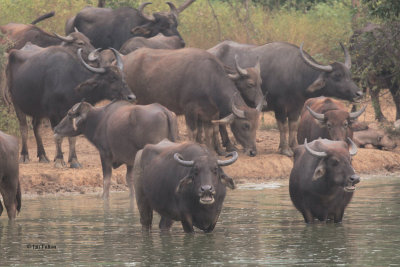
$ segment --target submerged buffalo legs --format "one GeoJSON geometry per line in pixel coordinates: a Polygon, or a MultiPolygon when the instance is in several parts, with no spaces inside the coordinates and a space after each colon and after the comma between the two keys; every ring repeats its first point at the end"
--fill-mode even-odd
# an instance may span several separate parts
{"type": "Polygon", "coordinates": [[[44,163],[49,163],[49,160],[46,155],[43,144],[42,139],[40,132],[41,119],[33,117],[32,120],[33,130],[37,145],[37,157],[39,158],[39,162],[44,163]]]}
{"type": "Polygon", "coordinates": [[[19,106],[14,105],[14,108],[19,122],[20,128],[21,137],[22,141],[21,156],[19,160],[22,163],[27,163],[30,161],[28,151],[27,141],[28,135],[28,127],[27,123],[26,116],[18,107],[19,106]]]}
{"type": "Polygon", "coordinates": [[[102,198],[106,200],[109,198],[109,193],[111,181],[112,167],[110,162],[102,155],[101,156],[101,160],[103,175],[103,193],[102,198]]]}

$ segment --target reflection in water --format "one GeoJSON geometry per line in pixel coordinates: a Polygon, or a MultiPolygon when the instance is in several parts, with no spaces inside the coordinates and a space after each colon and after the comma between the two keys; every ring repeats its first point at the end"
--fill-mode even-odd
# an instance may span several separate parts
{"type": "Polygon", "coordinates": [[[400,183],[399,178],[386,178],[363,179],[346,211],[342,224],[318,223],[311,225],[304,224],[301,214],[293,207],[289,197],[287,185],[278,184],[263,186],[250,185],[229,192],[219,221],[213,233],[204,234],[200,230],[194,234],[185,234],[179,222],[175,222],[170,232],[162,232],[158,230],[159,215],[155,215],[153,231],[142,233],[137,208],[130,206],[128,193],[114,193],[108,203],[93,195],[77,195],[57,197],[41,197],[23,200],[23,208],[15,223],[10,224],[6,216],[0,217],[0,265],[19,264],[51,264],[62,265],[68,263],[79,265],[88,265],[92,263],[123,265],[163,265],[167,264],[196,265],[224,264],[239,265],[312,265],[334,265],[383,266],[400,262],[400,250],[398,246],[400,239],[400,183]],[[56,246],[56,248],[36,249],[27,246],[42,245],[56,246]]]}

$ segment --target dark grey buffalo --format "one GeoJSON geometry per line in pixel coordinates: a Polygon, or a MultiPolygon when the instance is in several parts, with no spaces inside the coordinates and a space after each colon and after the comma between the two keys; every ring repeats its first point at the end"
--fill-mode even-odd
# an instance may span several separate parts
{"type": "Polygon", "coordinates": [[[167,2],[170,8],[170,12],[156,12],[149,16],[142,12],[144,7],[152,3],[147,2],[140,5],[138,9],[127,7],[123,7],[116,9],[92,7],[86,7],[80,11],[77,15],[67,21],[65,29],[67,34],[72,33],[75,27],[81,32],[88,36],[94,46],[101,48],[107,48],[112,47],[119,50],[124,43],[129,39],[136,36],[151,37],[161,33],[167,36],[177,36],[182,39],[177,29],[178,23],[178,15],[194,0],[188,0],[177,9],[171,2],[167,2]]]}
{"type": "Polygon", "coordinates": [[[142,48],[123,57],[127,82],[129,86],[137,97],[138,103],[145,104],[158,102],[179,115],[184,114],[192,139],[202,143],[201,131],[204,127],[207,146],[211,149],[216,149],[220,151],[220,144],[216,137],[219,131],[219,124],[225,125],[229,124],[236,139],[243,147],[247,155],[255,156],[257,152],[255,142],[262,101],[254,108],[248,107],[232,81],[225,72],[224,67],[217,58],[204,50],[193,48],[187,48],[176,50],[158,50],[146,48],[142,48]]]}
{"type": "Polygon", "coordinates": [[[226,65],[233,67],[235,63],[234,59],[237,54],[240,58],[242,67],[254,66],[259,58],[261,66],[262,91],[266,96],[268,104],[266,110],[274,110],[280,134],[280,142],[279,149],[280,153],[290,156],[294,155],[291,148],[297,147],[297,135],[298,121],[301,110],[306,99],[323,95],[336,97],[347,100],[352,101],[363,94],[352,80],[350,71],[351,61],[348,51],[342,46],[345,56],[345,64],[336,62],[329,65],[320,65],[307,54],[303,49],[291,44],[282,42],[276,42],[258,46],[241,44],[230,41],[225,41],[208,50],[219,58],[226,65]],[[287,133],[289,129],[289,143],[287,140],[287,133]],[[287,120],[289,120],[289,125],[287,126],[287,120]]]}
{"type": "MultiPolygon", "coordinates": [[[[18,152],[18,140],[14,137],[6,134],[0,131],[0,193],[2,196],[5,208],[6,208],[9,219],[11,220],[15,219],[17,212],[19,212],[21,208],[21,191],[19,179],[18,152]]],[[[3,206],[0,200],[0,216],[3,211],[3,206]]]]}
{"type": "Polygon", "coordinates": [[[161,33],[153,37],[149,38],[142,37],[140,36],[131,38],[124,43],[119,51],[125,55],[138,49],[142,47],[146,47],[154,49],[176,49],[182,48],[186,45],[183,40],[177,36],[173,35],[174,36],[165,36],[161,33]]]}
{"type": "Polygon", "coordinates": [[[294,156],[294,165],[290,175],[289,186],[290,197],[294,205],[302,214],[306,223],[313,223],[315,218],[321,221],[326,221],[331,218],[335,223],[341,222],[343,217],[344,211],[351,199],[356,185],[360,181],[360,177],[356,175],[351,163],[351,157],[355,155],[357,151],[356,145],[350,140],[351,145],[350,152],[346,142],[340,141],[333,141],[325,139],[318,139],[308,144],[306,139],[304,145],[297,146],[294,156]]]}
{"type": "MultiPolygon", "coordinates": [[[[20,125],[22,139],[21,162],[29,162],[27,140],[28,128],[25,115],[31,116],[35,136],[37,144],[37,155],[40,162],[48,162],[39,131],[40,121],[44,118],[49,118],[52,127],[56,126],[74,104],[80,102],[83,98],[90,103],[95,103],[101,100],[118,98],[134,100],[135,96],[131,93],[124,80],[122,70],[122,64],[120,58],[118,66],[113,66],[98,68],[91,67],[83,61],[81,54],[89,54],[91,46],[86,44],[84,39],[78,39],[69,43],[69,37],[62,46],[53,46],[45,48],[32,48],[25,50],[11,50],[9,57],[9,63],[6,70],[9,90],[20,125]]],[[[70,138],[69,161],[72,167],[80,167],[75,152],[75,138],[70,138]]],[[[56,140],[57,154],[55,158],[57,167],[65,165],[61,148],[62,138],[56,140]]],[[[83,35],[77,31],[68,36],[83,35]]]]}
{"type": "Polygon", "coordinates": [[[135,156],[138,150],[143,148],[147,143],[157,143],[166,138],[175,141],[177,138],[177,123],[175,114],[159,104],[153,104],[145,106],[137,105],[133,105],[126,101],[115,101],[103,107],[96,108],[88,103],[84,102],[76,104],[69,110],[67,115],[57,126],[54,130],[57,135],[66,136],[76,136],[82,133],[99,150],[102,166],[104,183],[103,190],[103,198],[108,199],[111,178],[112,168],[116,168],[123,164],[127,166],[126,178],[132,198],[134,194],[132,178],[135,156]]]}
{"type": "Polygon", "coordinates": [[[221,211],[226,192],[226,186],[234,190],[235,186],[233,179],[226,175],[221,167],[234,163],[238,157],[237,151],[232,152],[232,158],[225,160],[220,160],[204,146],[190,142],[179,144],[164,140],[156,145],[146,145],[144,149],[138,152],[135,160],[134,171],[134,183],[137,204],[140,214],[140,221],[144,230],[150,230],[152,223],[153,209],[161,215],[159,226],[161,230],[168,230],[172,225],[173,221],[181,221],[183,228],[185,232],[194,232],[193,226],[209,233],[214,229],[221,211]]]}
{"type": "Polygon", "coordinates": [[[319,138],[324,138],[336,141],[347,141],[348,138],[353,139],[353,132],[352,123],[365,111],[366,105],[360,110],[356,112],[348,112],[343,104],[339,101],[331,98],[320,97],[318,98],[311,98],[306,101],[302,111],[297,136],[299,144],[303,144],[305,139],[312,141],[319,138]]]}

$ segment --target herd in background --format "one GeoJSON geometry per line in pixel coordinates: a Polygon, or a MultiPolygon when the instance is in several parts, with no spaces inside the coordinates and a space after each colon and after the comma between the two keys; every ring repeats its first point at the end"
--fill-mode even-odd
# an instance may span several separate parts
{"type": "MultiPolygon", "coordinates": [[[[285,42],[276,42],[258,46],[225,41],[207,50],[187,48],[177,29],[179,14],[196,0],[188,0],[177,8],[167,1],[170,11],[145,14],[143,9],[151,3],[142,3],[138,9],[128,8],[113,9],[88,6],[66,22],[66,36],[47,33],[33,24],[52,16],[54,12],[43,15],[28,25],[12,23],[0,27],[1,32],[12,42],[7,57],[5,96],[13,105],[19,121],[22,141],[20,163],[30,162],[27,144],[28,128],[26,116],[31,116],[39,162],[49,162],[40,133],[41,119],[48,118],[55,133],[56,155],[54,160],[56,168],[65,166],[61,144],[64,136],[69,138],[68,164],[72,168],[81,168],[75,150],[76,136],[82,134],[99,150],[103,173],[103,198],[108,200],[112,169],[125,164],[127,168],[126,177],[131,199],[135,196],[143,229],[151,229],[153,209],[161,215],[160,229],[169,229],[174,221],[180,221],[185,232],[193,232],[193,226],[208,232],[214,229],[221,210],[227,187],[235,189],[234,180],[223,172],[222,167],[232,164],[238,159],[237,149],[229,138],[227,128],[228,124],[235,139],[243,148],[246,156],[257,156],[256,133],[262,111],[274,111],[280,134],[279,153],[294,157],[294,165],[290,177],[290,197],[306,222],[311,223],[315,219],[341,222],[344,210],[351,199],[356,185],[360,180],[351,165],[351,157],[357,153],[357,147],[353,140],[361,146],[371,143],[378,147],[395,148],[395,143],[382,133],[358,124],[356,120],[365,111],[366,105],[356,112],[348,112],[341,102],[330,97],[351,101],[359,100],[363,94],[351,77],[351,59],[348,50],[342,45],[345,61],[324,65],[318,63],[300,47],[285,42]],[[184,115],[191,142],[179,142],[177,115],[184,115]],[[93,105],[104,99],[113,101],[99,108],[93,105]],[[217,155],[231,157],[225,160],[218,159],[217,155]]],[[[18,175],[18,144],[17,139],[0,132],[0,190],[9,218],[14,219],[21,206],[21,191],[18,175]]],[[[4,209],[0,201],[0,215],[4,209]]]]}

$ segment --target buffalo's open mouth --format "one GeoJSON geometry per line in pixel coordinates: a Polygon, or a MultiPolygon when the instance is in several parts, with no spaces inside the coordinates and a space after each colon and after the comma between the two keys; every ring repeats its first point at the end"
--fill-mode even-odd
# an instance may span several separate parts
{"type": "Polygon", "coordinates": [[[344,187],[344,191],[347,192],[354,192],[356,189],[355,185],[348,185],[344,187]]]}
{"type": "Polygon", "coordinates": [[[215,200],[213,195],[204,195],[200,197],[200,203],[204,205],[208,205],[213,204],[215,200]]]}

